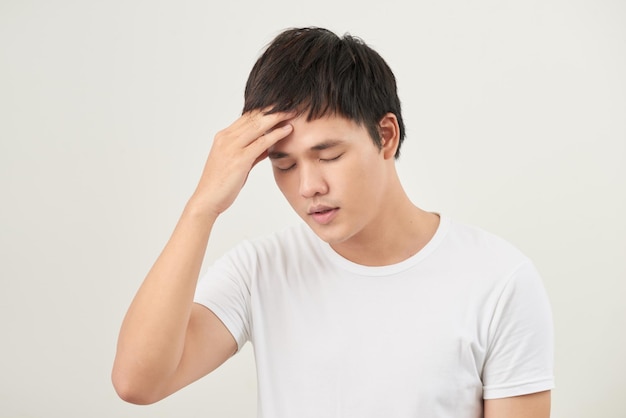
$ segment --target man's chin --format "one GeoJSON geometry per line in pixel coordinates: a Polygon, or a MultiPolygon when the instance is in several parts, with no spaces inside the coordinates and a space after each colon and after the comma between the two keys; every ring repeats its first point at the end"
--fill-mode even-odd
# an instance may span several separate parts
{"type": "Polygon", "coordinates": [[[340,244],[346,241],[346,236],[337,229],[339,228],[328,226],[322,226],[315,224],[308,223],[308,225],[315,234],[323,241],[330,245],[335,245],[340,244]]]}

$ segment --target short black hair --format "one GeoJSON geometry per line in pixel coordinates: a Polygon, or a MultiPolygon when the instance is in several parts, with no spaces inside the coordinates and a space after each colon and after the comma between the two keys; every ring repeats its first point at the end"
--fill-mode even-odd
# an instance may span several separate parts
{"type": "Polygon", "coordinates": [[[243,113],[259,109],[270,109],[268,113],[294,111],[303,114],[307,112],[307,120],[313,120],[333,114],[345,117],[365,126],[376,145],[382,147],[378,124],[385,114],[391,113],[396,116],[399,126],[399,142],[395,157],[398,158],[405,133],[395,76],[383,58],[361,39],[347,34],[341,37],[326,29],[317,27],[290,28],[279,34],[269,45],[253,66],[247,82],[244,95],[245,99],[243,113]]]}

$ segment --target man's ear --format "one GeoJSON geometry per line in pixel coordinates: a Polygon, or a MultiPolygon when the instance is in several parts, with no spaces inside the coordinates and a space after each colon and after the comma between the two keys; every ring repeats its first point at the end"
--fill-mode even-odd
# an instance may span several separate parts
{"type": "Polygon", "coordinates": [[[381,119],[379,123],[379,131],[381,139],[381,150],[383,153],[385,159],[394,158],[399,144],[400,132],[399,125],[396,116],[392,113],[386,113],[381,119]]]}

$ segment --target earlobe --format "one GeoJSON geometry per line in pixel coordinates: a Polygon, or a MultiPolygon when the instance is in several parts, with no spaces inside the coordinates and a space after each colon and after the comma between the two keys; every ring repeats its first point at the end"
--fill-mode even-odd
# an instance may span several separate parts
{"type": "Polygon", "coordinates": [[[381,149],[385,159],[394,158],[399,144],[399,127],[397,119],[395,115],[391,113],[387,113],[379,122],[379,130],[381,138],[381,149]]]}

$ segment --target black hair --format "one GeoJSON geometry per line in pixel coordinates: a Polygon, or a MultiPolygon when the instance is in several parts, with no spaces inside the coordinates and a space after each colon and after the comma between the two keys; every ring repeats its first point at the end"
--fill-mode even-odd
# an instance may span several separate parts
{"type": "Polygon", "coordinates": [[[395,157],[400,156],[400,146],[404,140],[405,132],[395,78],[390,68],[380,55],[359,38],[347,34],[341,37],[326,29],[314,27],[288,29],[279,34],[269,45],[252,68],[245,89],[244,113],[256,109],[270,109],[268,113],[288,111],[295,111],[299,114],[307,113],[307,120],[313,120],[333,114],[345,117],[365,126],[376,145],[382,147],[378,125],[384,114],[391,113],[396,116],[399,126],[399,142],[395,157]]]}

